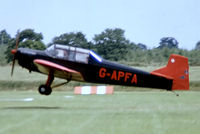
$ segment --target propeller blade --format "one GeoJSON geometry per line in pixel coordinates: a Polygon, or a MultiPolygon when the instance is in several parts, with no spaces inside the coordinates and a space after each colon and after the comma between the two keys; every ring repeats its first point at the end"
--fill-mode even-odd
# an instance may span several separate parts
{"type": "Polygon", "coordinates": [[[13,60],[11,73],[11,76],[13,76],[14,69],[15,65],[15,56],[14,54],[13,60]]]}
{"type": "Polygon", "coordinates": [[[20,36],[20,34],[19,32],[17,37],[16,44],[16,49],[15,47],[16,51],[18,48],[20,36]]]}
{"type": "Polygon", "coordinates": [[[13,55],[13,60],[11,72],[11,76],[13,76],[14,69],[15,65],[16,55],[18,48],[19,44],[20,34],[18,30],[18,35],[16,41],[16,45],[15,49],[11,50],[11,52],[13,55]]]}

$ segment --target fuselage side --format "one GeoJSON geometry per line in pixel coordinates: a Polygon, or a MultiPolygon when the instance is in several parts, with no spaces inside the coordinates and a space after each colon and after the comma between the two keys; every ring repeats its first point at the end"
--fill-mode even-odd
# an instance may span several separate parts
{"type": "MultiPolygon", "coordinates": [[[[33,60],[37,59],[41,59],[49,61],[65,67],[68,68],[72,69],[81,73],[83,77],[86,82],[97,83],[102,83],[116,85],[134,86],[143,87],[157,88],[164,89],[171,89],[172,84],[172,80],[167,79],[163,77],[152,75],[148,72],[143,71],[122,65],[115,63],[102,59],[97,59],[100,58],[90,53],[88,58],[87,56],[87,63],[70,60],[64,58],[56,57],[49,55],[47,52],[43,51],[35,50],[20,48],[17,53],[18,64],[30,71],[34,71],[42,73],[38,69],[34,64],[33,60]]],[[[67,77],[63,76],[59,78],[62,78],[67,79],[67,77]]]]}

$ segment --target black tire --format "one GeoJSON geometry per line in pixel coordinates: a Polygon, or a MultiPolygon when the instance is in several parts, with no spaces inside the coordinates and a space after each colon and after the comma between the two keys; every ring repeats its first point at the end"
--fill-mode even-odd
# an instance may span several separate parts
{"type": "Polygon", "coordinates": [[[39,93],[43,95],[50,95],[52,91],[51,87],[49,87],[45,85],[41,85],[38,89],[39,93]]]}
{"type": "Polygon", "coordinates": [[[50,95],[52,91],[52,88],[51,87],[47,87],[47,89],[45,93],[45,95],[50,95]]]}

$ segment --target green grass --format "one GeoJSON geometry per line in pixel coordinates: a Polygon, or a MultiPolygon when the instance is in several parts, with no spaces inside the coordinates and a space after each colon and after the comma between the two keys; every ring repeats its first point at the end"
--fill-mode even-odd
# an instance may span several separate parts
{"type": "Polygon", "coordinates": [[[7,48],[7,45],[1,45],[0,43],[0,67],[2,65],[6,65],[6,63],[7,63],[5,58],[5,54],[4,54],[7,48]]]}
{"type": "Polygon", "coordinates": [[[200,128],[200,92],[191,91],[177,92],[181,95],[177,98],[173,93],[165,91],[136,92],[117,92],[113,95],[88,95],[84,96],[78,95],[73,95],[73,92],[54,91],[52,95],[47,97],[39,95],[34,91],[28,90],[30,91],[0,91],[0,134],[54,134],[58,133],[73,134],[129,134],[137,133],[142,134],[189,134],[187,133],[195,134],[199,134],[200,128]],[[30,98],[31,96],[35,100],[31,102],[22,102],[16,99],[30,98]]]}
{"type": "MultiPolygon", "coordinates": [[[[78,95],[74,95],[72,91],[75,85],[88,85],[88,83],[81,83],[73,82],[67,85],[54,90],[50,96],[42,96],[37,91],[38,86],[46,81],[47,76],[35,73],[28,74],[28,71],[20,67],[16,66],[14,76],[10,78],[10,71],[11,67],[5,66],[0,68],[0,134],[54,134],[56,133],[75,134],[131,134],[135,133],[144,134],[150,133],[157,134],[198,134],[200,130],[200,92],[196,91],[179,91],[180,96],[176,97],[172,92],[157,90],[140,88],[119,86],[115,87],[115,91],[114,95],[88,95],[84,96],[78,95]],[[34,101],[26,102],[20,101],[25,98],[34,98],[34,101]]],[[[191,90],[200,90],[200,67],[191,67],[190,72],[191,90]]],[[[139,67],[144,70],[151,71],[159,67],[139,67]]],[[[63,81],[59,79],[56,79],[56,84],[63,81]]]]}

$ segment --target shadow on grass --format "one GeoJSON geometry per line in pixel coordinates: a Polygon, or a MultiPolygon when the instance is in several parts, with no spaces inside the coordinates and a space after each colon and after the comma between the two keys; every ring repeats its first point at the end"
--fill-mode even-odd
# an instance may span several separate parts
{"type": "Polygon", "coordinates": [[[2,110],[39,110],[37,109],[45,110],[49,110],[62,109],[62,107],[55,107],[41,106],[16,106],[12,107],[4,107],[0,108],[2,110]]]}

